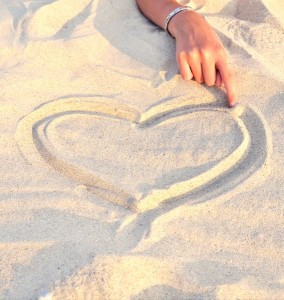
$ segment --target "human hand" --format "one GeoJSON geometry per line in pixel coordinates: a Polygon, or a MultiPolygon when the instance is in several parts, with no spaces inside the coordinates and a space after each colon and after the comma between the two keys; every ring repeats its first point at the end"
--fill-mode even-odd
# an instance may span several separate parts
{"type": "Polygon", "coordinates": [[[205,82],[209,86],[215,85],[220,87],[224,84],[227,94],[228,102],[230,107],[234,106],[236,99],[232,77],[228,62],[228,56],[218,36],[203,17],[195,12],[191,11],[183,11],[176,15],[169,23],[169,30],[176,39],[176,57],[178,66],[182,77],[186,80],[191,80],[193,77],[197,82],[201,83],[205,82]]]}

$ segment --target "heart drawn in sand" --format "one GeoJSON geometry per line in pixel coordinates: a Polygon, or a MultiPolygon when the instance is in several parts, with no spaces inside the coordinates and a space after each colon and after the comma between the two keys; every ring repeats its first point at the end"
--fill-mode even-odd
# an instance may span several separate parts
{"type": "Polygon", "coordinates": [[[165,202],[174,201],[200,190],[208,193],[207,188],[223,176],[234,176],[239,165],[242,169],[240,174],[253,173],[263,165],[267,159],[269,149],[267,139],[267,133],[263,124],[263,119],[252,109],[239,106],[232,110],[217,107],[213,107],[208,104],[202,105],[194,104],[190,101],[168,102],[154,106],[143,113],[131,107],[99,97],[79,99],[69,98],[48,103],[40,107],[22,119],[18,124],[16,135],[18,144],[25,158],[36,166],[46,163],[65,176],[85,185],[99,196],[111,202],[129,209],[141,212],[153,209],[165,202]],[[184,174],[175,181],[162,187],[156,184],[149,192],[139,195],[134,195],[105,178],[100,172],[75,163],[57,154],[54,145],[46,136],[47,129],[53,121],[72,115],[80,115],[99,116],[99,119],[109,122],[110,127],[113,120],[122,120],[138,130],[148,130],[149,132],[164,122],[176,122],[182,115],[185,120],[198,111],[205,112],[226,114],[233,120],[241,136],[239,144],[223,158],[201,172],[192,175],[184,174]],[[263,153],[254,161],[254,144],[258,145],[258,153],[263,153]],[[253,126],[257,125],[257,129],[253,131],[253,126]]]}

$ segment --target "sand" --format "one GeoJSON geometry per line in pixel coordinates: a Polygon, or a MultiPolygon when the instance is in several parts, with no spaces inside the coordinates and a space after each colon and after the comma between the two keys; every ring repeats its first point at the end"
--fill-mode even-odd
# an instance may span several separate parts
{"type": "Polygon", "coordinates": [[[233,109],[227,109],[225,91],[182,80],[177,70],[174,42],[167,34],[145,19],[138,10],[134,0],[83,0],[79,1],[63,0],[0,0],[0,75],[1,87],[0,182],[0,299],[104,299],[108,300],[169,299],[284,299],[284,119],[284,53],[284,5],[282,0],[202,0],[192,3],[216,30],[230,55],[238,96],[238,105],[233,109]]]}

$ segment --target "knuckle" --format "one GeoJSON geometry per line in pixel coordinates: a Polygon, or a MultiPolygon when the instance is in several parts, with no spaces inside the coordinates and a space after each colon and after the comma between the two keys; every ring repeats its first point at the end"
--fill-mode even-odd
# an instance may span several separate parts
{"type": "Polygon", "coordinates": [[[210,60],[218,57],[223,59],[226,58],[226,52],[224,48],[220,45],[211,45],[204,48],[200,51],[201,55],[201,57],[205,60],[210,60]]]}
{"type": "Polygon", "coordinates": [[[186,55],[186,51],[181,50],[183,51],[178,51],[176,52],[176,56],[180,58],[184,58],[186,55]]]}
{"type": "Polygon", "coordinates": [[[220,46],[216,46],[215,51],[217,55],[218,56],[223,58],[227,58],[227,54],[223,46],[219,45],[220,46]]]}
{"type": "Polygon", "coordinates": [[[178,54],[179,56],[184,58],[185,56],[186,58],[187,52],[184,50],[180,51],[178,54]]]}
{"type": "Polygon", "coordinates": [[[203,49],[200,52],[201,57],[206,60],[212,58],[214,55],[214,51],[211,47],[207,47],[203,49]]]}
{"type": "Polygon", "coordinates": [[[176,52],[176,59],[179,63],[180,62],[182,61],[184,57],[184,53],[182,52],[176,52]]]}
{"type": "Polygon", "coordinates": [[[176,52],[176,58],[177,62],[181,64],[188,61],[189,55],[187,51],[183,50],[183,51],[176,52]]]}
{"type": "Polygon", "coordinates": [[[191,49],[188,53],[188,56],[192,59],[194,60],[200,57],[200,52],[197,48],[193,48],[195,49],[191,49]]]}

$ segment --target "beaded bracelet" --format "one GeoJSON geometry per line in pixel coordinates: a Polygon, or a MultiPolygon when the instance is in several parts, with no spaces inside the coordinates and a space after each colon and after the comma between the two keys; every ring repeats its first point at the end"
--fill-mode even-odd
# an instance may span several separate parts
{"type": "Polygon", "coordinates": [[[188,11],[192,11],[194,10],[190,7],[189,6],[185,7],[179,7],[175,9],[170,13],[169,14],[166,19],[165,22],[165,27],[164,25],[165,31],[167,31],[168,32],[170,36],[174,38],[174,37],[170,32],[168,28],[169,24],[169,23],[174,16],[181,12],[186,10],[188,11]]]}

